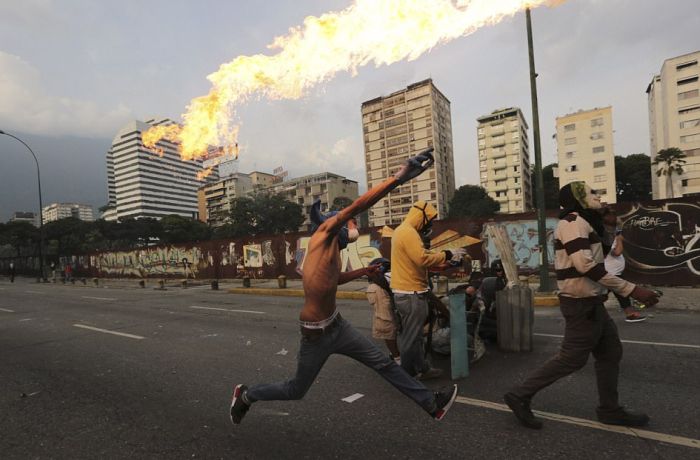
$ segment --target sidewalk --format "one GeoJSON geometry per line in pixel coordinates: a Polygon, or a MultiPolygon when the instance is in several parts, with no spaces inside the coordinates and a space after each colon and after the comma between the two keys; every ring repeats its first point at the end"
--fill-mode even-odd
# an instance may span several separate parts
{"type": "MultiPolygon", "coordinates": [[[[220,290],[236,294],[271,296],[304,297],[301,279],[287,279],[287,287],[283,289],[279,288],[277,279],[250,279],[250,288],[244,288],[242,279],[223,279],[218,281],[220,290]]],[[[700,311],[700,289],[689,287],[665,287],[661,289],[664,294],[655,308],[673,310],[700,311]]],[[[94,285],[93,278],[86,278],[86,283],[82,284],[82,278],[77,278],[74,286],[86,289],[115,288],[120,289],[159,289],[158,278],[146,279],[144,288],[139,285],[139,279],[98,278],[98,285],[94,285]]],[[[338,287],[337,299],[345,299],[366,300],[365,292],[368,284],[366,280],[357,280],[345,284],[338,287]]],[[[529,287],[535,291],[535,307],[559,307],[558,299],[554,293],[537,293],[538,284],[530,282],[529,287]]],[[[212,279],[189,279],[185,289],[211,289],[212,279]]],[[[165,279],[164,289],[169,290],[183,289],[182,279],[165,279]]],[[[27,277],[16,277],[16,284],[36,284],[36,279],[27,277]]],[[[617,300],[611,295],[606,305],[609,308],[617,308],[617,300]]],[[[8,277],[1,277],[0,282],[2,286],[10,285],[8,277]]],[[[455,287],[462,282],[454,280],[449,282],[449,288],[455,287]]],[[[63,286],[62,282],[58,279],[56,286],[63,286]]],[[[73,286],[70,282],[65,286],[73,286]]]]}

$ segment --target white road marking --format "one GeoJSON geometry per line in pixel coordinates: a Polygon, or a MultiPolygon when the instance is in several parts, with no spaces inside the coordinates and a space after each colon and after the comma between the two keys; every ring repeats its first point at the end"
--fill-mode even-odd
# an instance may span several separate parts
{"type": "Polygon", "coordinates": [[[10,309],[0,308],[0,312],[1,311],[9,313],[14,313],[15,311],[10,309]]]}
{"type": "Polygon", "coordinates": [[[87,299],[102,300],[111,301],[118,300],[115,298],[99,297],[87,296],[80,296],[83,298],[87,299]]]}
{"type": "MultiPolygon", "coordinates": [[[[677,436],[645,430],[604,424],[590,420],[573,417],[552,413],[533,410],[534,413],[544,419],[595,429],[633,436],[635,437],[668,443],[686,447],[696,448],[700,448],[700,440],[696,439],[677,436]]],[[[490,409],[506,412],[511,412],[509,408],[504,404],[497,403],[458,396],[456,402],[469,405],[490,409]]]]}
{"type": "Polygon", "coordinates": [[[19,322],[31,321],[33,319],[31,318],[23,318],[25,319],[20,319],[19,322]]]}
{"type": "MultiPolygon", "coordinates": [[[[622,343],[640,344],[647,345],[651,345],[673,347],[689,348],[696,349],[700,349],[700,345],[671,343],[659,342],[638,341],[634,340],[621,340],[622,343]]],[[[563,335],[536,333],[532,334],[536,336],[559,338],[563,338],[563,335]]]]}
{"type": "Polygon", "coordinates": [[[36,294],[42,294],[42,292],[37,291],[26,290],[23,292],[27,293],[36,294]]]}
{"type": "Polygon", "coordinates": [[[262,314],[265,314],[265,312],[257,311],[242,310],[228,309],[211,307],[195,306],[191,306],[188,308],[196,309],[209,310],[224,311],[238,313],[262,314]]]}
{"type": "Polygon", "coordinates": [[[114,331],[98,328],[81,324],[74,324],[75,327],[87,329],[99,332],[116,335],[131,338],[140,340],[145,338],[144,337],[136,335],[114,331]]]}
{"type": "Polygon", "coordinates": [[[349,396],[345,398],[342,398],[341,400],[348,403],[351,403],[363,397],[364,395],[359,393],[355,393],[355,394],[349,396]]]}

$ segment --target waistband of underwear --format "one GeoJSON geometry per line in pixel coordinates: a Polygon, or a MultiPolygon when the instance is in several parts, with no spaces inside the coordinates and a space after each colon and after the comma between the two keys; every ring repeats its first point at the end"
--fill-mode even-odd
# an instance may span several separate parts
{"type": "Polygon", "coordinates": [[[309,329],[324,329],[333,323],[339,316],[339,311],[335,310],[333,314],[329,318],[316,322],[299,321],[300,326],[309,329]]]}
{"type": "Polygon", "coordinates": [[[395,294],[415,295],[413,294],[424,294],[428,292],[430,290],[428,289],[424,289],[426,290],[416,291],[394,290],[391,291],[395,294]]]}

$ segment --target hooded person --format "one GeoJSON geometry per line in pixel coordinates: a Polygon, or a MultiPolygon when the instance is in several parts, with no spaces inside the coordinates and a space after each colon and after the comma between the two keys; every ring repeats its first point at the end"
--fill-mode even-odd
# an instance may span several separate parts
{"type": "Polygon", "coordinates": [[[594,355],[599,404],[596,411],[601,423],[629,426],[642,426],[648,424],[649,418],[646,414],[628,411],[619,404],[618,397],[619,364],[622,356],[622,347],[615,324],[603,304],[609,289],[623,296],[646,300],[654,304],[659,300],[654,292],[629,282],[606,271],[602,247],[603,223],[598,210],[602,208],[599,195],[583,182],[572,182],[561,189],[559,198],[562,209],[560,219],[554,232],[555,268],[559,293],[560,308],[565,321],[564,338],[559,353],[552,358],[504,396],[505,401],[518,420],[527,427],[538,429],[542,427],[542,422],[534,417],[530,407],[531,399],[542,389],[584,367],[590,354],[594,355]]]}
{"type": "MultiPolygon", "coordinates": [[[[328,219],[338,214],[338,211],[331,211],[325,214],[321,213],[321,201],[317,199],[312,205],[310,211],[310,219],[312,223],[312,232],[316,231],[320,225],[328,219]]],[[[351,228],[350,229],[346,223],[338,232],[337,234],[339,249],[342,250],[346,248],[348,244],[356,241],[359,237],[359,230],[355,227],[351,228]]]]}
{"type": "Polygon", "coordinates": [[[392,269],[391,287],[394,294],[394,300],[397,311],[401,319],[401,330],[398,335],[397,340],[401,358],[401,365],[408,373],[424,379],[438,377],[442,371],[430,367],[424,358],[423,329],[429,314],[428,297],[428,269],[453,260],[459,260],[467,252],[463,249],[452,251],[447,250],[435,253],[425,248],[421,235],[429,234],[433,222],[437,217],[437,211],[430,203],[420,200],[413,204],[403,222],[395,230],[392,237],[391,259],[392,269]]]}

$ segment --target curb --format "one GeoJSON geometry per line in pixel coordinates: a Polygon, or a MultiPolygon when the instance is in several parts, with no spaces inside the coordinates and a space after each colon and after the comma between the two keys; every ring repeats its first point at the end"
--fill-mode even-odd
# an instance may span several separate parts
{"type": "MultiPolygon", "coordinates": [[[[233,288],[226,291],[233,294],[254,295],[293,297],[304,297],[304,291],[299,289],[275,288],[233,288]]],[[[534,296],[534,307],[559,307],[559,299],[555,296],[534,296]]],[[[366,300],[366,291],[338,291],[336,295],[336,299],[366,300]]]]}

